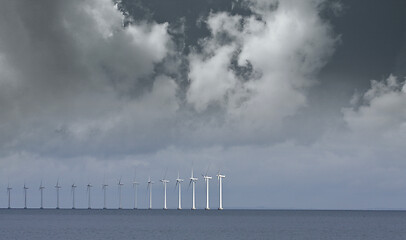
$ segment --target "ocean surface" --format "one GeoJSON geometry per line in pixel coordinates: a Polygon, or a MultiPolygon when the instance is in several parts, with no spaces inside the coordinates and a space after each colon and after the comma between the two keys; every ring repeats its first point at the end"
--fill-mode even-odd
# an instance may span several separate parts
{"type": "Polygon", "coordinates": [[[67,210],[5,209],[0,209],[0,240],[10,240],[14,239],[23,240],[33,240],[37,239],[46,240],[62,240],[81,239],[85,240],[108,239],[120,240],[133,239],[205,239],[259,239],[292,240],[299,239],[314,240],[359,239],[372,240],[406,240],[406,211],[337,211],[287,210],[225,210],[221,211],[213,210],[208,211],[202,210],[192,211],[188,210],[67,210]]]}

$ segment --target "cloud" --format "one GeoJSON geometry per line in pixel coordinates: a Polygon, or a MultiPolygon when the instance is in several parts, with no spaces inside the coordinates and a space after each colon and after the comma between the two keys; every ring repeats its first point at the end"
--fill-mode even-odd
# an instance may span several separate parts
{"type": "Polygon", "coordinates": [[[383,134],[391,132],[396,133],[405,132],[406,122],[406,88],[404,82],[400,82],[397,77],[392,75],[383,81],[371,80],[371,88],[362,95],[359,103],[355,107],[343,109],[344,119],[351,131],[360,133],[373,135],[378,134],[383,134]]]}
{"type": "Polygon", "coordinates": [[[224,12],[211,13],[206,22],[211,32],[211,36],[201,41],[201,51],[197,50],[189,56],[190,68],[190,84],[187,94],[187,102],[193,106],[199,113],[214,106],[222,107],[225,117],[225,125],[233,125],[238,131],[262,133],[277,128],[286,117],[295,115],[302,108],[306,106],[306,94],[309,87],[317,81],[315,77],[320,69],[325,65],[332,54],[338,38],[333,33],[330,25],[319,16],[319,1],[310,1],[297,4],[290,1],[271,2],[257,1],[251,1],[251,10],[257,15],[245,17],[224,12]]]}
{"type": "Polygon", "coordinates": [[[111,0],[87,1],[52,1],[39,5],[29,2],[7,2],[1,10],[0,31],[0,73],[1,77],[0,90],[2,112],[0,120],[3,124],[0,130],[3,137],[0,141],[4,152],[11,150],[19,151],[23,149],[48,154],[82,151],[88,146],[90,151],[103,145],[103,136],[120,126],[125,119],[130,117],[123,114],[131,112],[135,125],[151,124],[156,119],[166,118],[150,112],[168,113],[172,110],[176,111],[176,107],[171,107],[172,102],[169,98],[177,96],[175,82],[166,76],[157,77],[154,68],[156,64],[162,62],[171,50],[171,38],[167,32],[168,23],[141,22],[123,27],[124,16],[114,6],[111,0]]]}

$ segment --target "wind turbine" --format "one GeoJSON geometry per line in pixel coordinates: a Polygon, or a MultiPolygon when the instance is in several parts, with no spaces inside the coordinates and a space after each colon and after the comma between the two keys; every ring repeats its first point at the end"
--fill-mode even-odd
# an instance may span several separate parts
{"type": "Polygon", "coordinates": [[[28,188],[25,183],[24,181],[24,188],[23,186],[24,194],[24,209],[27,209],[27,192],[28,188]]]}
{"type": "Polygon", "coordinates": [[[103,209],[107,209],[106,204],[106,193],[108,184],[106,184],[103,180],[102,189],[104,193],[104,202],[103,209]]]}
{"type": "Polygon", "coordinates": [[[87,190],[86,190],[88,194],[88,209],[91,209],[91,187],[93,187],[89,182],[87,185],[87,190]]]}
{"type": "Polygon", "coordinates": [[[12,188],[10,187],[9,182],[7,187],[8,199],[8,209],[12,208],[11,207],[11,192],[12,188]]]}
{"type": "Polygon", "coordinates": [[[119,208],[117,209],[122,209],[121,193],[121,192],[123,184],[124,185],[121,181],[121,176],[118,183],[118,188],[119,194],[118,192],[119,196],[119,208]]]}
{"type": "Polygon", "coordinates": [[[55,185],[57,197],[57,204],[56,209],[59,209],[59,190],[61,187],[59,184],[59,180],[58,178],[56,185],[55,185]]]}
{"type": "Polygon", "coordinates": [[[167,210],[167,190],[166,192],[167,188],[167,183],[170,182],[170,181],[166,179],[166,171],[165,174],[164,178],[160,180],[163,184],[164,188],[164,205],[163,209],[166,210],[167,210]]]}
{"type": "Polygon", "coordinates": [[[208,171],[207,171],[205,175],[202,174],[203,177],[205,181],[206,185],[206,206],[205,210],[209,210],[210,209],[209,204],[209,180],[210,180],[213,178],[207,175],[208,171]]]}
{"type": "Polygon", "coordinates": [[[192,168],[190,180],[189,184],[189,188],[191,183],[192,185],[192,208],[190,209],[194,210],[196,209],[195,192],[195,184],[198,180],[198,178],[195,178],[193,174],[193,168],[192,168]]]}
{"type": "Polygon", "coordinates": [[[43,189],[46,188],[42,185],[42,181],[41,179],[41,183],[39,188],[41,197],[40,205],[40,209],[43,209],[43,189]]]}
{"type": "Polygon", "coordinates": [[[151,178],[150,176],[148,180],[147,184],[148,183],[147,187],[149,191],[149,208],[147,209],[152,209],[152,184],[154,184],[154,183],[151,179],[151,178]]]}
{"type": "Polygon", "coordinates": [[[222,178],[225,178],[225,175],[220,174],[220,170],[217,175],[218,180],[219,184],[219,208],[217,209],[222,210],[223,210],[223,206],[222,193],[222,178]]]}
{"type": "Polygon", "coordinates": [[[180,179],[179,175],[179,171],[178,173],[178,176],[176,180],[176,186],[178,186],[178,208],[176,209],[180,210],[182,209],[181,204],[181,184],[184,180],[185,179],[180,179]]]}
{"type": "Polygon", "coordinates": [[[75,209],[75,190],[77,186],[77,184],[76,186],[74,182],[71,187],[72,199],[72,209],[75,209]]]}
{"type": "Polygon", "coordinates": [[[133,209],[137,209],[137,185],[139,185],[139,184],[136,180],[136,171],[134,174],[133,186],[134,190],[134,205],[133,209]]]}

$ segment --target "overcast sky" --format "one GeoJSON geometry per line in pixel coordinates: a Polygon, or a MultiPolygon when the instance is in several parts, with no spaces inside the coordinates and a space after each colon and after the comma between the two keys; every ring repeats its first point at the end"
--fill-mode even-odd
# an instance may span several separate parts
{"type": "MultiPolygon", "coordinates": [[[[153,190],[154,207],[162,208],[162,184],[158,183],[166,171],[169,179],[168,208],[175,208],[177,199],[174,182],[178,172],[185,179],[183,200],[185,208],[191,208],[191,190],[187,191],[191,168],[198,175],[197,192],[197,207],[204,207],[204,183],[200,177],[206,171],[213,176],[220,170],[224,175],[224,208],[311,209],[406,209],[406,34],[406,2],[401,0],[380,1],[314,0],[304,1],[280,0],[74,0],[10,1],[4,0],[0,9],[0,181],[0,207],[7,207],[6,188],[8,183],[12,186],[13,206],[22,208],[22,187],[25,180],[29,188],[29,207],[39,207],[39,185],[42,178],[45,186],[45,207],[55,207],[55,183],[59,177],[62,186],[61,207],[71,207],[70,185],[74,182],[78,185],[78,207],[86,207],[85,184],[93,183],[93,207],[102,207],[102,181],[109,183],[108,207],[117,207],[117,180],[122,177],[124,184],[124,207],[130,208],[134,171],[140,184],[139,208],[146,208],[146,182],[149,175],[156,181],[153,190]]],[[[211,206],[218,207],[217,179],[211,180],[211,206]]]]}

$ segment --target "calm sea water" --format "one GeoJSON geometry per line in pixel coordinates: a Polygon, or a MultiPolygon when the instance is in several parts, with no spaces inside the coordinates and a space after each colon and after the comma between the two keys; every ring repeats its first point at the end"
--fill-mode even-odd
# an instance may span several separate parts
{"type": "Polygon", "coordinates": [[[124,240],[129,239],[264,239],[286,240],[300,239],[317,240],[356,239],[375,240],[402,240],[406,239],[406,211],[300,211],[288,210],[284,211],[262,210],[227,210],[221,211],[213,210],[209,211],[199,210],[195,211],[185,210],[180,211],[174,210],[46,210],[1,209],[0,214],[0,240],[7,239],[31,240],[38,239],[45,240],[58,239],[62,240],[81,239],[89,240],[106,239],[124,240]]]}

